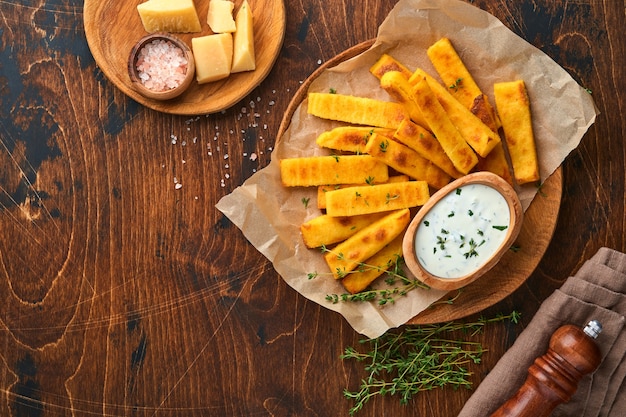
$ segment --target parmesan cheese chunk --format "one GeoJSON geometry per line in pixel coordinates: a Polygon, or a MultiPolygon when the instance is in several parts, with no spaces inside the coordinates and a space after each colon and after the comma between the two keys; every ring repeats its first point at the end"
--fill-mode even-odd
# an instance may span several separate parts
{"type": "Polygon", "coordinates": [[[234,35],[234,45],[232,73],[254,70],[256,68],[255,57],[253,21],[253,14],[247,0],[244,0],[235,18],[236,28],[234,35]]]}
{"type": "Polygon", "coordinates": [[[229,76],[232,63],[233,39],[231,33],[222,33],[192,38],[192,49],[194,56],[197,82],[201,84],[219,80],[229,76]]]}
{"type": "Polygon", "coordinates": [[[210,0],[207,18],[207,22],[209,26],[214,33],[231,33],[236,31],[236,24],[232,14],[234,7],[234,2],[227,0],[210,0]]]}
{"type": "Polygon", "coordinates": [[[200,23],[193,0],[149,0],[138,5],[137,8],[143,25],[145,30],[150,33],[159,31],[168,32],[179,32],[188,33],[201,31],[201,27],[200,23]]]}

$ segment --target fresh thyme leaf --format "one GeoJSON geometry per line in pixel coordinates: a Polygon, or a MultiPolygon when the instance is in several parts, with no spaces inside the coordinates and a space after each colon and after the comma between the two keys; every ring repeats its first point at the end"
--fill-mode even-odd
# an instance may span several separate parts
{"type": "Polygon", "coordinates": [[[480,333],[485,326],[492,323],[507,321],[517,324],[521,315],[515,311],[507,315],[500,314],[493,318],[487,319],[482,317],[475,321],[466,323],[452,322],[414,327],[406,327],[399,331],[390,331],[377,339],[360,339],[360,345],[366,346],[365,353],[353,347],[347,347],[340,357],[344,360],[352,359],[362,364],[368,375],[360,381],[360,385],[356,391],[344,389],[343,394],[345,398],[354,401],[349,412],[351,416],[361,410],[368,401],[376,396],[393,395],[398,396],[400,403],[405,405],[418,393],[446,386],[471,388],[469,365],[481,363],[483,353],[487,352],[479,342],[458,339],[458,335],[473,337],[480,333]]]}
{"type": "Polygon", "coordinates": [[[461,86],[462,88],[462,78],[457,78],[454,83],[449,86],[449,88],[455,91],[457,91],[461,86]]]}
{"type": "Polygon", "coordinates": [[[463,254],[466,259],[473,257],[478,256],[478,251],[477,253],[476,248],[483,244],[485,242],[483,241],[479,244],[477,244],[475,240],[472,237],[469,242],[470,247],[469,251],[463,254]]]}
{"type": "Polygon", "coordinates": [[[386,199],[385,204],[387,204],[391,201],[399,198],[400,196],[397,194],[393,194],[387,193],[386,195],[386,199]]]}
{"type": "MultiPolygon", "coordinates": [[[[420,280],[407,278],[405,271],[402,267],[404,260],[402,256],[396,256],[395,260],[385,267],[385,277],[384,281],[387,287],[366,290],[358,293],[352,294],[347,293],[341,294],[331,294],[326,296],[326,300],[335,304],[339,302],[366,302],[375,301],[380,307],[390,304],[394,304],[398,297],[406,296],[411,291],[418,288],[428,288],[420,280]]],[[[371,265],[364,263],[360,263],[355,270],[349,272],[336,270],[343,277],[348,274],[357,274],[372,270],[381,270],[380,266],[371,265]]]]}

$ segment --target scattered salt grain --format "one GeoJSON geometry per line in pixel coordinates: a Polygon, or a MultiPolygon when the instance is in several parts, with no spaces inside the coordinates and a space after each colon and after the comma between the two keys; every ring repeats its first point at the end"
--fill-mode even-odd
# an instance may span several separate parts
{"type": "Polygon", "coordinates": [[[140,80],[145,87],[153,91],[166,91],[177,87],[183,82],[187,70],[188,62],[181,48],[167,40],[157,39],[145,45],[139,52],[137,59],[136,66],[140,80]]]}

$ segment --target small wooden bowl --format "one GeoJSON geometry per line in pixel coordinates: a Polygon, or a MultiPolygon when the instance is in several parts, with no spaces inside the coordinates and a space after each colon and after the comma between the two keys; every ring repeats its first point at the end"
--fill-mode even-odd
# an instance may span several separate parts
{"type": "Polygon", "coordinates": [[[128,71],[132,87],[139,93],[147,98],[157,100],[169,100],[179,96],[190,86],[194,78],[195,72],[195,63],[192,51],[186,43],[180,39],[167,33],[154,33],[141,38],[132,49],[128,61],[128,71]],[[160,39],[170,42],[182,50],[188,62],[185,77],[178,87],[162,91],[155,91],[146,87],[140,79],[136,64],[138,55],[142,48],[151,42],[160,39]]]}
{"type": "Polygon", "coordinates": [[[435,193],[419,211],[410,224],[405,234],[403,242],[403,255],[408,269],[423,283],[433,288],[444,290],[454,290],[467,285],[476,280],[488,271],[495,265],[514,242],[520,232],[523,220],[523,211],[517,194],[511,185],[497,175],[489,172],[477,172],[462,177],[452,182],[435,193]],[[425,217],[435,205],[448,195],[469,184],[483,184],[495,189],[504,199],[509,210],[510,220],[504,239],[493,253],[488,256],[478,267],[465,275],[451,278],[436,276],[423,267],[418,258],[415,247],[416,236],[425,217]]]}

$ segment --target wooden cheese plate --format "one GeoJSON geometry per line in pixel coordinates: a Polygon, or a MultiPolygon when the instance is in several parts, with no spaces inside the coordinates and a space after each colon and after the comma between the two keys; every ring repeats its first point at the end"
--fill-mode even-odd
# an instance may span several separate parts
{"type": "MultiPolygon", "coordinates": [[[[525,213],[521,229],[515,244],[517,250],[507,252],[493,268],[478,280],[458,290],[452,291],[441,300],[454,299],[453,303],[439,302],[409,320],[406,324],[427,324],[455,320],[477,313],[495,304],[511,294],[525,282],[535,269],[545,253],[551,240],[556,227],[562,195],[562,169],[560,166],[544,183],[525,213]]],[[[290,103],[279,128],[277,141],[283,140],[283,136],[289,127],[292,118],[301,103],[306,99],[310,85],[322,72],[364,52],[373,45],[374,39],[355,46],[334,57],[319,67],[301,86],[290,103]]]]}
{"type": "MultiPolygon", "coordinates": [[[[264,80],[271,70],[281,50],[284,38],[286,21],[284,0],[248,0],[253,13],[256,61],[256,70],[233,74],[226,79],[201,85],[194,81],[188,90],[176,99],[161,101],[145,98],[133,89],[127,70],[127,61],[132,48],[146,33],[136,8],[143,0],[118,1],[114,0],[84,0],[84,25],[87,42],[97,64],[108,79],[129,97],[149,108],[166,113],[185,115],[194,115],[215,113],[229,108],[245,97],[264,80]]],[[[212,34],[206,22],[209,0],[197,0],[195,4],[202,27],[202,33],[178,33],[174,34],[190,45],[193,37],[212,34]]],[[[235,13],[243,0],[235,0],[235,13]]]]}

